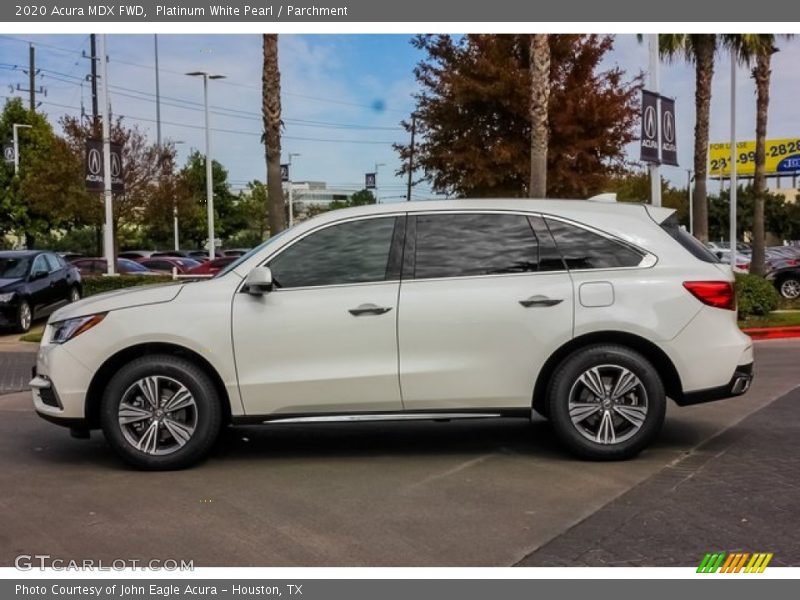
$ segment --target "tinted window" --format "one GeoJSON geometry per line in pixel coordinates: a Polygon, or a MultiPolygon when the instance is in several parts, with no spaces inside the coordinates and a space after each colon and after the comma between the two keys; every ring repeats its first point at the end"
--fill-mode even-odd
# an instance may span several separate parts
{"type": "Polygon", "coordinates": [[[120,258],[117,262],[119,271],[134,272],[143,272],[148,270],[141,264],[128,259],[120,258]]]}
{"type": "Polygon", "coordinates": [[[42,271],[47,272],[50,270],[44,255],[39,255],[35,258],[31,272],[33,273],[42,271]]]}
{"type": "Polygon", "coordinates": [[[4,278],[13,279],[27,276],[31,262],[28,257],[0,257],[0,279],[4,278]]]}
{"type": "Polygon", "coordinates": [[[46,254],[45,257],[49,267],[49,271],[55,271],[61,269],[62,267],[55,255],[50,254],[46,254]]]}
{"type": "Polygon", "coordinates": [[[353,221],[328,227],[303,238],[279,254],[270,264],[275,284],[283,288],[329,285],[382,281],[386,279],[387,267],[395,223],[395,217],[386,217],[353,221]]]}
{"type": "Polygon", "coordinates": [[[662,229],[667,233],[695,257],[705,262],[714,263],[720,262],[719,258],[696,238],[681,227],[676,215],[673,214],[661,224],[662,229]]]}
{"type": "Polygon", "coordinates": [[[414,278],[451,277],[530,272],[538,270],[539,256],[538,243],[526,216],[494,214],[435,214],[416,216],[416,232],[414,278]]]}
{"type": "Polygon", "coordinates": [[[143,264],[147,267],[158,270],[164,270],[171,271],[174,265],[167,261],[154,260],[152,261],[148,261],[143,264]]]}
{"type": "Polygon", "coordinates": [[[546,219],[547,224],[556,242],[558,248],[569,269],[600,269],[637,266],[642,261],[643,255],[638,251],[624,244],[571,224],[551,219],[546,219]]]}

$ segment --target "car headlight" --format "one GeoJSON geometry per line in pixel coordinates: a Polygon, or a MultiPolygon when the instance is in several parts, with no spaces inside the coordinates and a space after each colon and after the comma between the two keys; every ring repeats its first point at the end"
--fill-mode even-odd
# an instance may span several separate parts
{"type": "Polygon", "coordinates": [[[52,332],[50,343],[59,344],[64,343],[99,324],[105,317],[107,313],[99,313],[92,315],[69,319],[57,322],[51,324],[52,332]]]}
{"type": "Polygon", "coordinates": [[[0,294],[0,303],[6,303],[11,301],[15,294],[14,292],[8,292],[10,293],[6,293],[0,294]]]}

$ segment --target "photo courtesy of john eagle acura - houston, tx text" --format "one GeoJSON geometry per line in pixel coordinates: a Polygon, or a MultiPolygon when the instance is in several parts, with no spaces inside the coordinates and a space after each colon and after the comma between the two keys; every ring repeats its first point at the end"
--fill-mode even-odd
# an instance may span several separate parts
{"type": "Polygon", "coordinates": [[[79,438],[99,428],[122,459],[144,469],[178,469],[205,458],[222,428],[231,424],[287,424],[414,420],[445,420],[545,416],[561,442],[579,458],[598,460],[631,459],[651,442],[662,427],[668,398],[682,406],[744,394],[752,383],[753,343],[737,328],[734,280],[730,268],[679,226],[673,209],[597,200],[462,200],[370,205],[325,213],[274,236],[207,280],[177,282],[96,296],[73,302],[53,312],[45,328],[31,385],[35,410],[47,420],[70,427],[79,438]]]}

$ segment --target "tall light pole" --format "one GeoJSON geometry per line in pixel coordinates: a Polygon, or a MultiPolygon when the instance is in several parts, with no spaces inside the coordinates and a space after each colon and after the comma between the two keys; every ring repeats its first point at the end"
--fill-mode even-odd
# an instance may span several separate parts
{"type": "Polygon", "coordinates": [[[686,169],[687,173],[687,181],[688,201],[689,223],[689,231],[692,235],[694,233],[693,212],[693,192],[692,185],[694,177],[693,176],[693,169],[686,169]]]}
{"type": "MultiPolygon", "coordinates": [[[[649,87],[652,92],[656,94],[660,94],[659,62],[659,34],[649,34],[649,87]]],[[[661,186],[659,165],[656,163],[651,163],[649,167],[651,186],[651,202],[653,206],[661,206],[661,186]]],[[[659,110],[657,116],[657,123],[660,123],[661,116],[659,110]]],[[[657,106],[661,106],[659,101],[657,106]]]]}
{"type": "Polygon", "coordinates": [[[294,222],[293,195],[293,189],[291,172],[292,158],[301,156],[301,153],[289,153],[288,155],[289,177],[287,181],[289,190],[289,209],[288,213],[289,219],[289,227],[292,227],[294,222]]]}
{"type": "Polygon", "coordinates": [[[206,180],[207,208],[209,259],[214,261],[215,255],[214,210],[213,203],[213,180],[212,163],[210,141],[210,121],[209,112],[208,79],[214,80],[225,79],[225,75],[213,74],[202,71],[185,73],[190,76],[203,78],[205,120],[205,142],[206,180]]]}
{"type": "Polygon", "coordinates": [[[13,133],[13,140],[14,162],[14,170],[15,176],[18,172],[19,168],[19,144],[18,129],[29,129],[33,127],[31,125],[15,123],[12,125],[13,133]]]}
{"type": "Polygon", "coordinates": [[[375,172],[375,193],[376,203],[380,203],[378,193],[378,175],[379,167],[384,166],[385,166],[385,163],[375,163],[374,174],[375,172]]]}
{"type": "Polygon", "coordinates": [[[99,51],[101,87],[100,91],[102,110],[103,169],[104,189],[104,213],[105,217],[104,230],[104,256],[106,260],[108,277],[116,275],[116,263],[114,253],[114,242],[113,219],[111,163],[110,140],[110,106],[108,90],[108,70],[107,57],[106,34],[100,34],[99,39],[99,51]]]}
{"type": "Polygon", "coordinates": [[[736,259],[737,225],[737,173],[736,124],[736,70],[737,64],[735,51],[731,51],[730,102],[730,148],[731,152],[730,183],[729,195],[730,199],[730,221],[729,225],[730,253],[730,259],[731,269],[735,271],[736,259]]]}

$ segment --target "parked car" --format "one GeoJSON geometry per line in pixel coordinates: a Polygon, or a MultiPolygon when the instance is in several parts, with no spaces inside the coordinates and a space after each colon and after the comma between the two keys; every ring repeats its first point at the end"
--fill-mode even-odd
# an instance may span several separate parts
{"type": "MultiPolygon", "coordinates": [[[[740,272],[749,272],[751,261],[751,257],[737,252],[735,268],[740,272]]],[[[721,250],[712,250],[713,254],[719,259],[719,261],[725,264],[730,264],[730,251],[725,249],[721,250]]]]}
{"type": "Polygon", "coordinates": [[[189,270],[187,274],[198,275],[214,275],[233,262],[239,257],[225,256],[212,260],[208,260],[189,270]]]}
{"type": "Polygon", "coordinates": [[[191,269],[200,265],[200,263],[194,259],[170,256],[156,256],[137,261],[149,270],[161,272],[172,273],[174,267],[179,274],[186,274],[191,269]]]}
{"type": "MultiPolygon", "coordinates": [[[[730,251],[730,242],[724,241],[710,241],[705,245],[714,252],[721,250],[728,252],[730,251]]],[[[752,252],[751,246],[742,242],[736,242],[736,251],[744,255],[750,255],[752,252]]]]}
{"type": "Polygon", "coordinates": [[[43,317],[65,304],[78,301],[81,297],[81,278],[78,269],[54,253],[45,251],[1,251],[0,256],[0,327],[13,327],[21,332],[27,332],[35,319],[43,317]]]}
{"type": "Polygon", "coordinates": [[[238,257],[244,255],[251,250],[247,248],[237,248],[235,249],[227,249],[222,251],[222,256],[229,257],[238,257]]]}
{"type": "Polygon", "coordinates": [[[790,266],[772,270],[766,276],[768,280],[772,281],[776,288],[782,296],[788,299],[796,299],[800,298],[800,266],[790,266]]]}
{"type": "Polygon", "coordinates": [[[148,258],[154,253],[154,251],[144,250],[131,250],[118,253],[118,258],[123,258],[131,260],[138,260],[148,258]]]}
{"type": "Polygon", "coordinates": [[[188,252],[188,256],[196,260],[204,261],[209,259],[209,252],[206,250],[192,250],[188,252]]]}
{"type": "MultiPolygon", "coordinates": [[[[82,276],[98,276],[107,273],[107,263],[106,258],[85,258],[76,260],[72,263],[80,270],[82,276]]],[[[133,260],[122,258],[118,258],[116,264],[116,271],[121,274],[148,275],[154,275],[157,274],[140,263],[133,260]]]]}
{"type": "Polygon", "coordinates": [[[653,440],[664,423],[667,396],[682,406],[744,394],[752,379],[753,343],[737,326],[733,277],[728,267],[680,227],[672,209],[641,205],[558,200],[488,199],[369,205],[323,213],[275,236],[213,278],[92,298],[55,312],[44,333],[32,386],[35,410],[49,420],[72,427],[80,435],[101,427],[111,447],[125,460],[144,469],[182,468],[206,456],[224,424],[290,424],[404,420],[445,420],[509,417],[530,418],[534,410],[547,416],[561,442],[579,457],[608,461],[633,457],[653,440]]]}
{"type": "Polygon", "coordinates": [[[69,252],[58,252],[58,255],[62,257],[66,262],[72,262],[77,259],[85,257],[85,255],[79,253],[69,252]]]}

